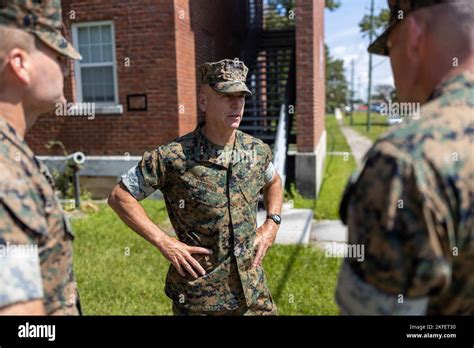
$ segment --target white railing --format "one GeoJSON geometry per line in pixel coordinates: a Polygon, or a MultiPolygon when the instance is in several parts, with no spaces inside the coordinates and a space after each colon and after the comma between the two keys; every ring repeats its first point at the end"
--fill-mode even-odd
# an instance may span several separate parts
{"type": "Polygon", "coordinates": [[[273,163],[282,180],[283,187],[285,187],[286,171],[287,146],[288,142],[287,125],[288,120],[287,115],[287,106],[284,102],[281,106],[278,124],[278,127],[275,140],[274,154],[273,163]]]}

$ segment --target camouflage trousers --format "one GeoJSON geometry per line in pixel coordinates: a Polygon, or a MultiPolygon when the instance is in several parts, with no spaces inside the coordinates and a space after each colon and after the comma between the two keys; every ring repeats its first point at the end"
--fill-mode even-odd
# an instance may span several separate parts
{"type": "Polygon", "coordinates": [[[233,310],[217,311],[216,312],[210,311],[198,311],[182,307],[179,303],[173,301],[172,309],[175,316],[273,316],[277,315],[277,308],[271,297],[262,296],[253,304],[249,307],[243,298],[240,302],[239,307],[233,310]]]}

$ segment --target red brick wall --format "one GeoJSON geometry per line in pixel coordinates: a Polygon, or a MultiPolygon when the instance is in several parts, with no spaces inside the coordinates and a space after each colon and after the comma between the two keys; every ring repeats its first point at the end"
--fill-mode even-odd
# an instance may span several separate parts
{"type": "Polygon", "coordinates": [[[199,78],[196,66],[208,61],[216,61],[221,59],[238,57],[245,35],[246,26],[245,1],[241,0],[174,0],[175,7],[176,48],[177,62],[178,98],[180,105],[184,106],[185,113],[180,115],[180,128],[185,133],[195,127],[198,116],[201,121],[203,117],[197,106],[197,94],[199,90],[199,78]],[[196,76],[195,80],[190,79],[190,76],[196,76]]]}
{"type": "MultiPolygon", "coordinates": [[[[113,20],[115,28],[115,37],[119,99],[124,108],[123,115],[96,115],[95,120],[79,117],[59,117],[51,115],[42,116],[30,131],[27,140],[36,154],[60,154],[60,150],[50,151],[43,146],[50,140],[61,140],[69,152],[83,151],[88,155],[122,155],[127,152],[133,155],[139,155],[145,150],[153,148],[193,129],[197,121],[196,91],[198,87],[195,66],[205,61],[237,56],[245,29],[244,2],[237,0],[178,0],[171,1],[141,0],[124,1],[120,0],[63,0],[63,15],[66,26],[70,28],[71,23],[104,20],[113,20]],[[127,112],[127,94],[146,93],[148,98],[148,112],[127,112]],[[130,58],[130,67],[125,67],[124,60],[130,58]],[[180,105],[184,106],[184,113],[180,113],[180,105]],[[71,13],[76,18],[70,19],[71,13]]],[[[74,78],[65,80],[65,93],[69,101],[74,101],[74,78]]]]}
{"type": "Polygon", "coordinates": [[[318,144],[321,135],[324,129],[325,103],[325,83],[324,40],[324,1],[318,1],[296,0],[296,66],[297,100],[296,104],[297,124],[298,135],[297,136],[297,146],[299,152],[313,152],[318,144]]]}

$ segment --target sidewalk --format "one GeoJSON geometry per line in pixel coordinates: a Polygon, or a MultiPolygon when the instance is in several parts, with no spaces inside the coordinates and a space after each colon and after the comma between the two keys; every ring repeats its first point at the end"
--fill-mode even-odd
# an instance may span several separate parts
{"type": "Polygon", "coordinates": [[[353,155],[359,168],[361,167],[364,157],[367,152],[371,147],[373,143],[370,139],[366,137],[359,134],[358,132],[343,124],[343,121],[339,121],[340,128],[352,150],[353,155]]]}
{"type": "Polygon", "coordinates": [[[314,221],[312,228],[309,243],[319,248],[324,250],[327,245],[335,245],[333,244],[342,245],[347,244],[348,236],[348,231],[346,226],[339,220],[323,220],[319,221],[314,221]]]}
{"type": "MultiPolygon", "coordinates": [[[[285,203],[283,205],[281,214],[282,220],[275,242],[275,244],[308,244],[310,241],[310,236],[312,228],[313,216],[313,211],[310,209],[299,209],[293,208],[291,204],[285,203]]],[[[257,216],[257,226],[260,226],[266,221],[267,211],[258,211],[257,216]]]]}
{"type": "MultiPolygon", "coordinates": [[[[352,129],[344,124],[344,116],[342,112],[339,108],[336,108],[335,113],[335,117],[337,120],[340,127],[341,132],[343,133],[355,159],[359,169],[361,167],[364,157],[367,152],[371,147],[373,143],[370,139],[360,134],[356,131],[352,129]]],[[[339,156],[344,156],[348,154],[344,152],[331,152],[330,155],[339,156]]]]}

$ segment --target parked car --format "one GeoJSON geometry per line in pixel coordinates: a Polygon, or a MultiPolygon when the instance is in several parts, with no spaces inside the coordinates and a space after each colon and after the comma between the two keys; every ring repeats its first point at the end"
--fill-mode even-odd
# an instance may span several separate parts
{"type": "Polygon", "coordinates": [[[373,103],[374,104],[371,104],[370,109],[373,113],[374,112],[380,113],[382,106],[382,104],[380,103],[373,103]]]}
{"type": "Polygon", "coordinates": [[[392,125],[399,124],[403,122],[403,118],[399,115],[389,115],[387,121],[390,126],[392,125]]]}

